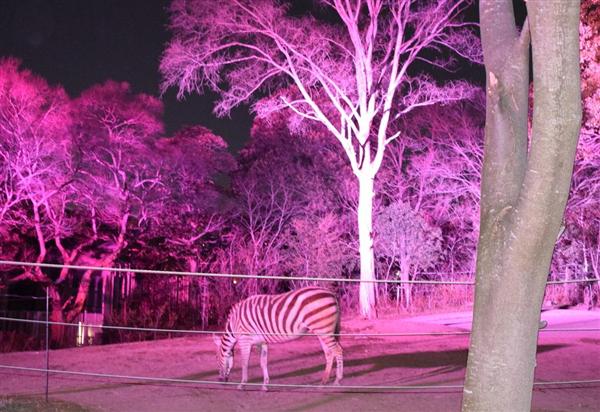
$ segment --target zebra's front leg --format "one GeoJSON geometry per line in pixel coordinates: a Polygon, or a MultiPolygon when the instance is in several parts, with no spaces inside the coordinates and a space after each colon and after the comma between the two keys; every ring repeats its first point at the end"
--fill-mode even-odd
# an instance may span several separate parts
{"type": "Polygon", "coordinates": [[[268,348],[266,343],[262,343],[260,347],[261,351],[260,356],[260,363],[263,374],[263,384],[262,389],[263,391],[267,391],[268,389],[267,385],[269,384],[270,380],[268,372],[267,362],[268,352],[268,348]]]}
{"type": "Polygon", "coordinates": [[[240,383],[237,388],[241,390],[243,386],[248,380],[248,370],[249,360],[251,349],[252,344],[249,342],[240,342],[241,361],[242,367],[242,378],[240,383]]]}

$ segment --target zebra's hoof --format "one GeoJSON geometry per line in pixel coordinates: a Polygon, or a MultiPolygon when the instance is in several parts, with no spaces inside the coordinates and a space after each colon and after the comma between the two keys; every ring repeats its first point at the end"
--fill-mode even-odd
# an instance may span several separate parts
{"type": "Polygon", "coordinates": [[[263,392],[267,392],[268,391],[268,387],[265,385],[264,384],[261,388],[263,392]]]}
{"type": "Polygon", "coordinates": [[[244,388],[243,384],[238,384],[237,387],[238,390],[243,390],[244,388]]]}
{"type": "Polygon", "coordinates": [[[335,386],[340,386],[340,382],[339,380],[335,380],[332,385],[335,386]]]}

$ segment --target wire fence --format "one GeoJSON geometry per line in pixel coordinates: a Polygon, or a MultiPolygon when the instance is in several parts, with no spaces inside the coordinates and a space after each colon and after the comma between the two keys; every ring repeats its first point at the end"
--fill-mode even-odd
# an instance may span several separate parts
{"type": "MultiPolygon", "coordinates": [[[[463,384],[449,385],[334,385],[294,384],[270,383],[266,384],[254,382],[246,382],[243,387],[252,387],[261,388],[264,386],[271,388],[294,389],[318,389],[319,391],[326,390],[330,392],[349,392],[353,393],[381,391],[412,391],[419,390],[423,391],[458,390],[463,390],[463,384]]],[[[236,387],[240,384],[236,382],[226,382],[206,380],[141,376],[65,370],[15,366],[9,365],[0,365],[0,369],[16,370],[51,373],[68,375],[83,376],[102,378],[171,383],[195,384],[196,385],[211,386],[214,388],[225,387],[236,387]]],[[[535,381],[532,385],[536,386],[554,386],[577,385],[596,384],[600,383],[600,379],[594,379],[592,380],[535,381]]]]}
{"type": "MultiPolygon", "coordinates": [[[[218,278],[247,279],[289,280],[298,281],[316,281],[350,283],[400,284],[448,285],[475,285],[475,281],[460,281],[426,280],[376,279],[341,278],[327,277],[264,275],[231,274],[227,273],[197,272],[141,269],[80,265],[71,265],[5,260],[0,260],[0,265],[52,268],[59,269],[66,268],[76,270],[107,271],[119,273],[126,272],[147,275],[155,274],[173,276],[209,277],[218,278]]],[[[600,279],[588,278],[584,279],[574,279],[554,281],[547,281],[547,285],[559,284],[599,282],[600,279]]]]}
{"type": "MultiPolygon", "coordinates": [[[[231,387],[240,385],[236,382],[224,382],[218,381],[157,377],[126,375],[76,371],[71,371],[52,369],[48,370],[42,368],[24,367],[8,365],[0,365],[0,368],[18,370],[55,373],[104,378],[111,378],[158,382],[171,383],[184,383],[220,387],[227,386],[231,387]]],[[[327,389],[335,391],[346,390],[413,390],[417,389],[428,390],[433,390],[462,389],[463,385],[405,385],[401,386],[383,385],[337,385],[333,386],[308,384],[292,384],[270,383],[263,386],[263,383],[247,382],[243,386],[256,387],[266,386],[272,388],[301,389],[327,389]]]]}
{"type": "MultiPolygon", "coordinates": [[[[294,384],[270,383],[266,384],[255,382],[246,382],[243,387],[252,387],[261,388],[265,386],[270,388],[297,389],[317,389],[321,392],[323,389],[333,392],[346,392],[355,393],[381,391],[413,391],[418,390],[422,391],[461,390],[465,387],[461,384],[451,385],[334,385],[294,384]]],[[[178,378],[172,378],[128,375],[66,370],[37,368],[6,365],[0,365],[0,369],[17,370],[80,376],[85,376],[101,378],[131,380],[167,383],[179,383],[200,385],[207,386],[214,388],[231,387],[236,387],[240,385],[236,382],[227,382],[178,378]]],[[[532,384],[537,387],[596,384],[600,383],[600,379],[593,379],[591,380],[536,381],[532,384]]]]}
{"type": "MultiPolygon", "coordinates": [[[[82,323],[75,323],[51,321],[46,321],[8,317],[4,317],[0,316],[0,321],[17,322],[35,324],[44,324],[74,327],[82,327],[112,330],[123,330],[143,332],[170,333],[176,334],[221,335],[226,331],[218,330],[168,329],[169,328],[155,328],[124,326],[108,325],[102,325],[82,323]]],[[[453,331],[449,332],[390,332],[368,333],[338,333],[334,336],[345,337],[386,337],[409,336],[440,336],[463,335],[470,335],[471,331],[453,331]]],[[[329,336],[329,334],[319,333],[308,333],[262,332],[261,335],[266,336],[274,336],[278,337],[285,336],[329,336]]],[[[553,328],[547,329],[543,328],[539,332],[583,332],[600,331],[600,328],[553,328]]],[[[237,335],[255,335],[255,333],[238,332],[237,335]]]]}
{"type": "Polygon", "coordinates": [[[43,300],[47,299],[45,297],[37,296],[22,295],[14,294],[0,294],[1,297],[10,298],[8,299],[27,300],[43,300]]]}
{"type": "MultiPolygon", "coordinates": [[[[46,368],[38,368],[0,364],[0,369],[46,373],[45,393],[48,400],[48,393],[50,373],[103,378],[170,383],[181,383],[220,387],[224,385],[239,385],[233,382],[222,382],[202,380],[126,375],[54,369],[50,368],[49,326],[54,325],[73,327],[85,327],[112,330],[125,330],[129,331],[204,335],[224,332],[222,331],[133,327],[129,326],[98,325],[83,323],[49,321],[49,297],[47,293],[45,297],[30,297],[36,300],[44,299],[46,304],[46,320],[25,319],[12,317],[0,317],[1,321],[37,324],[44,324],[46,328],[45,345],[46,368]]],[[[279,280],[320,281],[356,283],[364,282],[360,279],[317,277],[261,276],[238,274],[167,271],[75,265],[68,265],[0,260],[0,265],[9,265],[29,267],[66,268],[77,270],[109,271],[118,273],[123,272],[142,274],[150,274],[243,279],[252,278],[279,280]]],[[[273,383],[265,386],[284,390],[297,389],[326,389],[341,392],[351,391],[354,393],[380,391],[420,390],[425,391],[462,389],[463,385],[347,385],[328,386],[305,384],[281,384],[273,383]]],[[[392,332],[370,333],[338,333],[339,337],[380,337],[469,335],[470,331],[458,331],[445,332],[392,332]]],[[[373,279],[366,281],[372,283],[450,285],[475,285],[472,281],[403,280],[397,279],[373,279]]],[[[547,381],[534,382],[534,386],[557,386],[595,384],[600,383],[600,379],[581,380],[547,381]]],[[[544,333],[553,332],[600,332],[600,328],[551,328],[539,330],[544,333]]],[[[557,284],[598,282],[598,279],[573,279],[560,281],[548,281],[547,284],[557,284]]],[[[4,294],[8,298],[27,298],[23,295],[4,294]]],[[[315,333],[300,333],[293,336],[320,336],[315,333]]],[[[263,383],[246,383],[248,387],[263,386],[263,383]]],[[[270,335],[286,336],[286,333],[264,333],[265,336],[270,335]]]]}

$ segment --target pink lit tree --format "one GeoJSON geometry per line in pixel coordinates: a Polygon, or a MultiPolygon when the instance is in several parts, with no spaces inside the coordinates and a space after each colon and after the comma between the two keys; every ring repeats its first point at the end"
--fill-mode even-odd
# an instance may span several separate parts
{"type": "MultiPolygon", "coordinates": [[[[278,148],[267,143],[272,141],[275,128],[255,124],[251,134],[251,142],[238,154],[238,168],[230,173],[232,201],[224,212],[227,222],[227,228],[221,233],[222,243],[217,252],[219,256],[214,262],[213,269],[221,272],[234,273],[244,273],[256,275],[270,275],[279,274],[282,262],[281,248],[285,241],[284,232],[292,216],[296,213],[297,207],[295,188],[287,181],[286,174],[282,174],[279,165],[283,164],[278,148]]],[[[231,292],[238,295],[231,298],[265,292],[275,292],[278,287],[278,283],[259,279],[248,279],[235,282],[231,292]]]]}
{"type": "MultiPolygon", "coordinates": [[[[579,226],[583,229],[583,238],[581,250],[583,251],[582,267],[585,275],[600,280],[600,167],[600,101],[600,57],[597,46],[600,41],[600,3],[596,0],[583,0],[581,10],[580,37],[580,47],[582,78],[583,123],[573,181],[572,195],[577,201],[572,201],[576,205],[585,206],[586,212],[572,213],[578,217],[579,226]]],[[[584,286],[586,291],[584,298],[588,305],[600,305],[600,284],[596,282],[584,286]]]]}
{"type": "MultiPolygon", "coordinates": [[[[591,278],[600,279],[600,101],[600,56],[597,51],[600,40],[600,3],[595,0],[583,0],[581,6],[581,19],[579,28],[580,38],[580,57],[583,112],[583,122],[577,150],[570,195],[564,221],[565,230],[557,246],[553,261],[553,279],[574,279],[591,278]]],[[[573,305],[582,301],[589,306],[598,305],[600,301],[600,285],[596,282],[578,284],[569,284],[552,287],[545,296],[553,305],[573,305]]]]}
{"type": "Polygon", "coordinates": [[[474,252],[477,240],[479,224],[480,178],[483,160],[483,96],[477,93],[472,101],[448,106],[426,108],[407,120],[412,123],[409,130],[423,132],[421,139],[411,138],[411,144],[406,143],[413,153],[407,168],[407,180],[412,183],[409,193],[416,210],[422,210],[428,214],[439,227],[443,227],[448,262],[443,271],[451,274],[456,271],[473,272],[475,260],[474,252]]]}
{"type": "MultiPolygon", "coordinates": [[[[404,133],[389,150],[388,156],[384,160],[378,181],[378,190],[384,204],[402,209],[395,214],[398,218],[398,233],[391,232],[384,239],[379,236],[381,231],[376,228],[376,238],[378,255],[382,256],[382,251],[387,250],[384,265],[381,270],[390,278],[394,278],[400,266],[412,268],[398,271],[402,280],[415,279],[434,280],[462,280],[473,272],[478,229],[479,184],[483,151],[483,102],[477,94],[472,101],[442,106],[430,106],[416,110],[404,119],[402,126],[404,133]],[[405,253],[397,246],[398,242],[423,244],[423,249],[413,246],[401,265],[399,257],[405,253]],[[431,260],[429,250],[432,245],[437,252],[439,258],[431,260]],[[416,227],[408,230],[402,226],[416,227]],[[405,238],[394,240],[397,235],[405,238]],[[419,257],[421,250],[425,259],[419,257]],[[428,236],[438,232],[437,236],[428,236]]],[[[438,287],[428,292],[430,298],[443,296],[444,290],[438,287]]],[[[406,307],[411,288],[403,287],[403,302],[406,307]]],[[[467,295],[454,286],[451,293],[458,298],[467,295]]]]}
{"type": "Polygon", "coordinates": [[[296,17],[289,13],[288,7],[272,1],[256,1],[234,0],[225,2],[175,0],[171,6],[171,27],[173,37],[163,56],[160,68],[164,77],[163,90],[171,86],[179,87],[178,97],[209,88],[222,95],[214,110],[219,115],[226,115],[234,107],[265,93],[273,96],[254,105],[255,112],[261,116],[286,108],[296,115],[295,126],[302,126],[302,120],[320,123],[338,142],[358,182],[359,189],[357,210],[361,274],[360,306],[363,316],[372,317],[375,303],[374,264],[372,217],[375,177],[381,166],[387,146],[402,133],[390,133],[390,124],[417,107],[462,99],[471,93],[472,88],[464,82],[452,82],[442,87],[425,75],[413,73],[414,63],[421,62],[443,69],[452,69],[457,60],[449,55],[477,61],[481,58],[479,44],[469,25],[459,18],[469,1],[444,0],[436,2],[365,0],[356,2],[322,1],[332,16],[321,18],[310,16],[296,17]]]}
{"type": "MultiPolygon", "coordinates": [[[[26,70],[20,68],[20,62],[14,59],[2,59],[0,63],[0,162],[2,191],[0,190],[0,229],[3,258],[14,258],[41,263],[47,260],[51,240],[59,240],[76,230],[76,222],[66,216],[74,201],[74,167],[70,155],[71,145],[69,99],[62,88],[49,86],[46,81],[26,70]]],[[[15,272],[4,284],[11,284],[23,281],[29,281],[43,285],[52,299],[52,320],[62,321],[62,301],[55,278],[39,267],[24,267],[15,272]]]]}
{"type": "MultiPolygon", "coordinates": [[[[68,108],[68,97],[61,88],[48,85],[43,79],[21,68],[18,60],[9,58],[0,60],[0,153],[0,160],[2,164],[1,181],[3,189],[0,193],[0,223],[17,222],[26,216],[21,215],[25,203],[30,203],[34,220],[41,222],[40,214],[52,197],[57,195],[68,185],[71,172],[68,160],[70,118],[68,108]]],[[[43,229],[39,225],[36,230],[40,235],[43,229]]]]}
{"type": "MultiPolygon", "coordinates": [[[[313,277],[343,277],[346,270],[354,265],[353,256],[345,238],[344,226],[340,224],[339,216],[332,213],[324,213],[323,215],[306,213],[296,217],[292,220],[286,233],[286,247],[283,253],[285,257],[285,266],[290,272],[300,276],[313,277]]],[[[308,282],[292,282],[297,287],[305,286],[308,282]]]]}
{"type": "Polygon", "coordinates": [[[150,235],[160,235],[167,239],[169,254],[175,258],[182,257],[188,261],[186,270],[197,269],[206,270],[208,262],[199,260],[205,254],[203,244],[209,236],[223,231],[226,224],[224,216],[229,207],[222,191],[215,181],[219,174],[224,175],[229,174],[236,166],[235,158],[227,151],[227,143],[221,138],[202,126],[189,126],[180,130],[171,137],[161,138],[156,145],[156,150],[161,153],[160,165],[162,194],[159,207],[158,222],[150,235]]]}
{"type": "Polygon", "coordinates": [[[580,57],[582,80],[583,114],[583,133],[589,136],[596,136],[600,135],[600,58],[597,45],[600,38],[600,3],[596,0],[583,0],[581,4],[580,41],[580,57]]]}
{"type": "MultiPolygon", "coordinates": [[[[227,144],[223,139],[202,126],[187,126],[177,132],[172,136],[160,139],[156,145],[156,155],[160,154],[161,195],[155,206],[158,211],[156,221],[145,230],[137,240],[141,253],[148,262],[145,267],[160,268],[168,267],[189,272],[208,271],[214,267],[216,258],[213,252],[222,243],[221,236],[227,231],[228,225],[227,213],[231,208],[216,180],[219,174],[229,174],[236,166],[235,159],[227,150],[227,144]]],[[[200,323],[203,328],[209,325],[211,304],[211,290],[215,291],[213,279],[184,277],[176,279],[172,277],[161,277],[152,282],[152,289],[160,288],[178,296],[183,303],[190,304],[191,298],[188,292],[193,289],[198,290],[200,295],[200,323]]]]}
{"type": "MultiPolygon", "coordinates": [[[[272,181],[280,191],[285,191],[288,204],[288,216],[276,230],[265,230],[270,236],[277,236],[277,262],[268,272],[275,274],[289,273],[313,277],[334,276],[344,276],[357,266],[357,252],[348,240],[356,234],[342,212],[344,193],[339,190],[347,176],[343,167],[344,162],[333,140],[323,140],[320,136],[321,130],[313,130],[309,133],[302,132],[297,134],[289,128],[289,112],[280,112],[255,120],[249,144],[239,153],[240,170],[233,176],[234,188],[251,187],[252,196],[262,199],[258,203],[270,204],[272,181]]],[[[248,233],[248,228],[235,218],[241,233],[248,233]]],[[[246,191],[235,189],[239,199],[248,198],[246,191]]],[[[291,275],[292,284],[297,286],[306,283],[294,282],[291,275]]],[[[246,202],[237,201],[240,205],[246,202]]]]}
{"type": "MultiPolygon", "coordinates": [[[[127,245],[127,236],[132,226],[141,227],[156,219],[161,175],[153,151],[155,140],[162,132],[162,105],[159,100],[148,95],[132,93],[128,84],[110,81],[91,87],[82,93],[74,102],[73,155],[78,167],[78,177],[75,183],[80,201],[84,206],[91,240],[102,247],[96,249],[94,256],[88,254],[79,258],[89,265],[111,267],[127,245]]],[[[83,310],[87,297],[93,270],[86,270],[81,277],[76,295],[70,298],[64,305],[68,320],[72,320],[83,310]]]]}
{"type": "MultiPolygon", "coordinates": [[[[395,202],[384,208],[375,218],[375,240],[379,251],[379,255],[385,258],[388,263],[387,268],[391,269],[393,264],[397,265],[399,280],[406,281],[413,279],[417,272],[431,269],[443,257],[442,246],[442,234],[440,229],[431,225],[419,214],[407,204],[400,202],[395,202]]],[[[401,302],[405,308],[409,308],[411,304],[412,290],[412,284],[404,283],[399,286],[399,294],[397,304],[401,302]]]]}
{"type": "MultiPolygon", "coordinates": [[[[232,262],[237,264],[237,271],[255,275],[277,275],[283,258],[280,252],[285,241],[284,232],[288,223],[294,214],[296,205],[292,199],[292,189],[284,184],[277,176],[254,176],[250,172],[242,178],[236,181],[234,185],[234,190],[240,203],[235,213],[234,219],[236,224],[230,235],[230,245],[234,247],[236,260],[232,262]]],[[[276,287],[274,282],[257,279],[249,279],[243,283],[245,295],[257,294],[266,287],[267,292],[274,292],[276,287]]]]}
{"type": "MultiPolygon", "coordinates": [[[[127,85],[110,82],[90,89],[74,102],[70,102],[63,89],[50,87],[44,80],[19,67],[15,60],[4,60],[0,65],[0,107],[2,135],[0,151],[3,166],[2,183],[6,189],[2,196],[1,233],[8,235],[18,233],[18,244],[12,257],[20,257],[24,260],[38,262],[59,261],[65,265],[78,264],[97,266],[111,266],[125,247],[129,224],[142,225],[154,218],[154,199],[160,176],[152,161],[152,138],[162,130],[160,103],[155,99],[142,95],[132,95],[127,85]],[[30,238],[35,240],[35,247],[28,247],[30,238]]],[[[10,284],[28,279],[46,288],[52,300],[51,318],[55,321],[73,321],[85,307],[93,271],[87,270],[82,273],[64,267],[57,273],[37,267],[25,268],[9,279],[10,284]],[[71,284],[75,285],[76,293],[71,292],[71,284]]],[[[62,326],[53,325],[53,343],[61,344],[63,337],[62,326]]]]}

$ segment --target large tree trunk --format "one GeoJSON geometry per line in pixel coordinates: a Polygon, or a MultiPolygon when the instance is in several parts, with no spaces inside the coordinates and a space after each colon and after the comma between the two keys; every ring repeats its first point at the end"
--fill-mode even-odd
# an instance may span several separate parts
{"type": "Polygon", "coordinates": [[[580,96],[578,25],[579,19],[579,1],[527,0],[533,55],[534,90],[534,114],[531,146],[528,151],[527,128],[527,112],[529,44],[529,30],[526,24],[520,36],[515,26],[512,0],[480,0],[482,39],[487,76],[487,107],[484,170],[482,176],[481,220],[478,250],[474,316],[463,402],[463,411],[530,411],[540,311],[553,250],[559,230],[568,194],[581,117],[580,96]]]}
{"type": "MultiPolygon", "coordinates": [[[[119,233],[110,253],[99,260],[89,259],[86,263],[98,267],[112,267],[116,259],[120,253],[127,245],[125,238],[127,231],[127,225],[129,217],[129,213],[125,213],[121,218],[120,222],[119,233]]],[[[83,311],[85,307],[94,270],[86,270],[81,278],[77,293],[70,308],[66,312],[65,316],[68,322],[73,322],[83,311]]]]}
{"type": "Polygon", "coordinates": [[[375,284],[371,281],[375,279],[374,264],[372,209],[373,211],[374,184],[374,180],[369,173],[363,173],[358,176],[359,186],[359,198],[357,215],[358,219],[359,239],[360,265],[360,288],[359,299],[361,315],[367,318],[372,318],[375,314],[376,297],[375,292],[375,284]]]}
{"type": "MultiPolygon", "coordinates": [[[[49,319],[51,322],[64,323],[65,319],[63,315],[62,305],[63,303],[57,288],[56,284],[50,284],[47,286],[47,292],[51,300],[50,307],[49,319]]],[[[64,346],[65,340],[65,326],[60,324],[52,324],[50,327],[50,343],[52,348],[60,348],[64,346]]]]}

